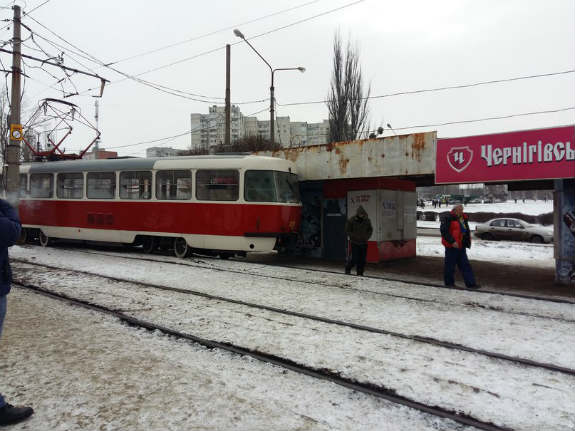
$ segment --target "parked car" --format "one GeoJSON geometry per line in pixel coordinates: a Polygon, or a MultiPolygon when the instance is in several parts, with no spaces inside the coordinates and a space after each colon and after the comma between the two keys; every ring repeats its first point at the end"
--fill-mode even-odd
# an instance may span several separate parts
{"type": "Polygon", "coordinates": [[[475,230],[475,235],[480,238],[486,240],[512,240],[529,241],[535,243],[549,243],[553,241],[553,230],[542,226],[529,224],[520,219],[508,218],[498,218],[490,220],[485,223],[477,224],[475,230]]]}

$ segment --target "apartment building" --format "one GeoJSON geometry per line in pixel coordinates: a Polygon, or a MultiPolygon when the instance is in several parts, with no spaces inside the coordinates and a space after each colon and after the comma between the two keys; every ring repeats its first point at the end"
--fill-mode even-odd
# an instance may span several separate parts
{"type": "MultiPolygon", "coordinates": [[[[274,123],[275,133],[275,141],[283,147],[305,146],[323,144],[328,141],[329,121],[324,119],[321,123],[291,122],[289,116],[277,117],[274,123]]],[[[191,150],[201,149],[209,151],[216,146],[224,143],[225,135],[225,107],[213,105],[209,109],[208,114],[192,113],[190,117],[191,137],[191,150]]],[[[270,120],[259,120],[255,117],[248,117],[243,115],[238,106],[232,104],[231,111],[231,142],[250,136],[258,136],[269,139],[270,133],[270,120]]]]}

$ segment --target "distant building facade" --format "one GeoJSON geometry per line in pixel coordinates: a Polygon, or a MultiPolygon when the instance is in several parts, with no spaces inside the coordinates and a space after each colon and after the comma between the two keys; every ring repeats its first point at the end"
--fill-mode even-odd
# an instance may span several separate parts
{"type": "Polygon", "coordinates": [[[108,151],[104,149],[99,149],[86,153],[83,157],[84,160],[88,160],[103,159],[117,158],[118,157],[118,153],[114,151],[108,151]]]}
{"type": "Polygon", "coordinates": [[[146,149],[146,157],[150,158],[161,157],[172,157],[177,156],[179,155],[181,150],[172,148],[170,147],[152,147],[146,149]]]}
{"type": "MultiPolygon", "coordinates": [[[[329,121],[324,119],[321,123],[291,122],[289,116],[277,117],[274,123],[275,141],[283,147],[291,147],[317,145],[327,143],[329,134],[329,121]]],[[[208,114],[192,113],[190,117],[191,137],[191,149],[209,151],[216,146],[224,143],[225,135],[225,107],[213,105],[209,109],[208,114]]],[[[258,136],[269,140],[270,134],[270,120],[261,121],[254,117],[243,116],[238,106],[232,104],[231,111],[231,141],[234,142],[240,139],[251,136],[258,136]]]]}

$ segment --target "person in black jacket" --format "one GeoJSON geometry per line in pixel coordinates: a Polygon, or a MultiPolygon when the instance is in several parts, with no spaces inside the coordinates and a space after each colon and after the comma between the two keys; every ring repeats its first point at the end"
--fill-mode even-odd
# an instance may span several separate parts
{"type": "Polygon", "coordinates": [[[367,243],[372,234],[373,230],[372,226],[366,211],[362,206],[359,206],[356,212],[356,215],[352,217],[346,222],[345,231],[350,240],[351,244],[352,257],[350,261],[347,262],[345,269],[345,274],[350,274],[353,267],[356,266],[358,276],[363,276],[366,261],[367,249],[367,243]]]}
{"type": "MultiPolygon", "coordinates": [[[[10,290],[11,278],[11,271],[8,253],[8,247],[12,246],[19,238],[21,230],[21,224],[17,212],[9,203],[4,200],[0,199],[0,336],[2,332],[3,324],[7,309],[7,296],[10,290]]],[[[0,393],[0,426],[18,423],[32,415],[33,409],[29,407],[16,407],[7,403],[0,393]]]]}

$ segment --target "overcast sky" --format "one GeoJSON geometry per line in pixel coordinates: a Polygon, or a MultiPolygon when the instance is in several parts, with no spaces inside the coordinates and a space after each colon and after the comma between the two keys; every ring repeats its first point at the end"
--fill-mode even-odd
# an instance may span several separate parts
{"type": "MultiPolygon", "coordinates": [[[[40,48],[52,56],[60,53],[39,36],[65,46],[64,42],[39,24],[106,64],[138,55],[112,65],[120,71],[166,87],[212,98],[204,103],[163,93],[79,57],[66,49],[64,65],[94,72],[110,80],[100,101],[100,125],[103,147],[111,149],[184,133],[190,129],[189,113],[207,113],[209,106],[225,96],[225,43],[232,43],[232,102],[260,100],[269,97],[270,71],[260,58],[231,31],[237,26],[247,38],[278,29],[250,41],[274,68],[304,66],[307,72],[285,71],[276,73],[277,116],[289,116],[292,121],[317,122],[328,118],[325,104],[287,106],[283,104],[323,100],[327,96],[331,70],[333,34],[338,30],[359,47],[363,72],[371,83],[373,96],[399,92],[574,70],[575,60],[575,0],[361,0],[290,0],[197,1],[95,0],[30,0],[16,2],[32,14],[22,20],[38,35],[25,41],[23,53],[46,59],[40,48]],[[168,45],[176,45],[147,55],[139,55],[168,45]],[[293,25],[289,25],[320,14],[324,15],[293,25]]],[[[414,128],[409,127],[567,108],[575,106],[575,74],[568,74],[459,89],[372,99],[369,104],[371,124],[375,127],[389,123],[400,133],[437,130],[439,138],[574,124],[575,110],[463,124],[414,128]]],[[[57,80],[27,61],[24,97],[24,123],[42,97],[62,98],[62,92],[49,86],[57,80]]],[[[117,148],[120,155],[143,156],[148,146],[161,145],[185,149],[191,140],[187,134],[171,141],[117,148]]],[[[93,123],[95,90],[65,99],[78,105],[84,115],[93,123]]],[[[71,138],[66,141],[68,151],[75,151],[92,140],[88,130],[77,124],[71,138]]],[[[240,105],[244,115],[259,112],[258,119],[269,119],[269,101],[240,105]]],[[[100,85],[97,80],[76,75],[71,78],[80,92],[100,85]]],[[[2,19],[11,18],[11,2],[3,0],[0,11],[2,19]]],[[[0,31],[3,42],[11,37],[11,26],[0,31]]],[[[10,67],[11,56],[1,53],[3,68],[10,67]]],[[[56,68],[43,67],[54,76],[63,76],[56,68]]],[[[75,91],[66,83],[66,92],[75,91]]],[[[30,34],[24,28],[23,39],[30,34]]]]}

